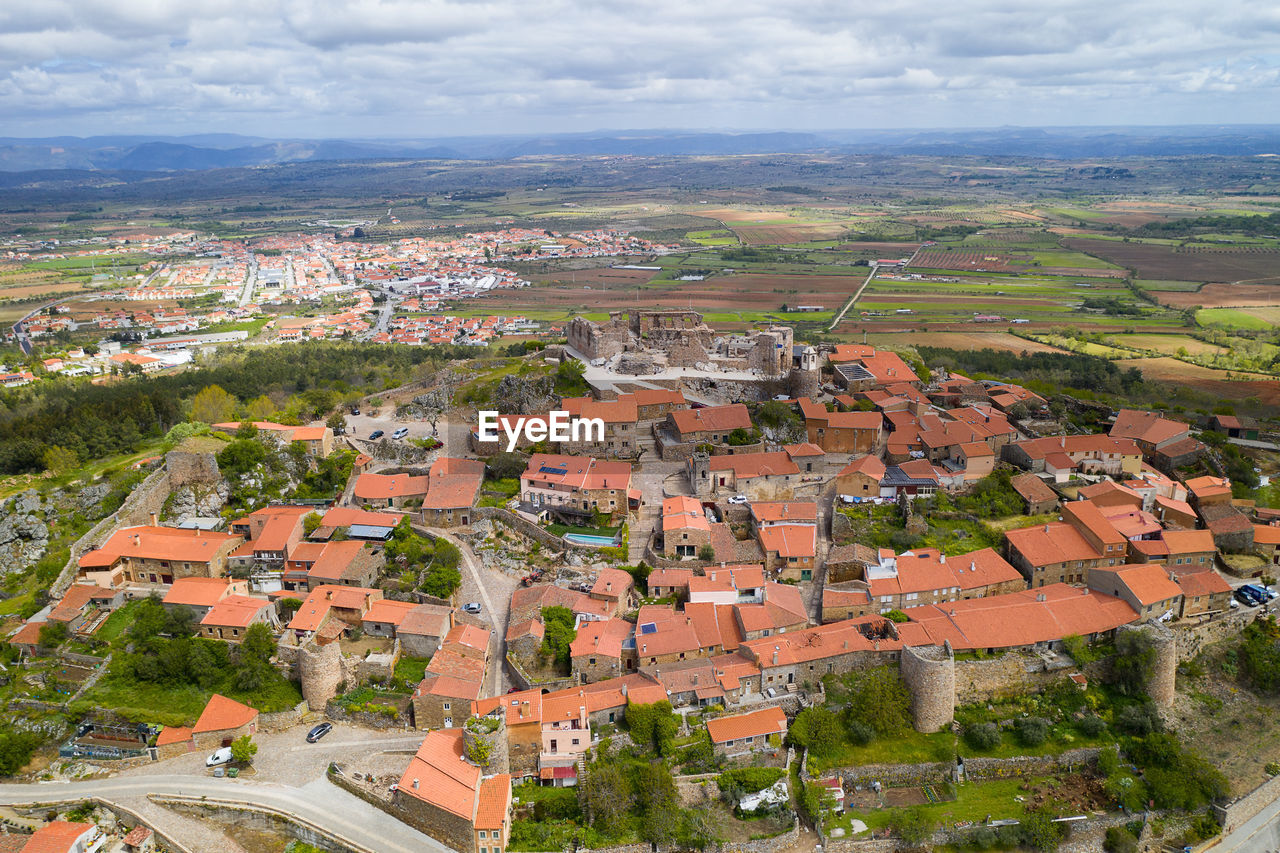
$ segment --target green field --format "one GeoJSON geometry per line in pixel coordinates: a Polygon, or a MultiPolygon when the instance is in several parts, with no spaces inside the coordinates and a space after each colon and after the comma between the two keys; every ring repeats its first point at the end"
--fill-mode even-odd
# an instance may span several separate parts
{"type": "Polygon", "coordinates": [[[1202,284],[1201,282],[1165,280],[1152,280],[1138,279],[1134,282],[1141,290],[1180,292],[1193,292],[1199,289],[1202,284]]]}
{"type": "Polygon", "coordinates": [[[1273,328],[1273,324],[1259,317],[1240,309],[1228,308],[1210,308],[1196,312],[1196,322],[1203,326],[1217,326],[1227,328],[1236,328],[1250,330],[1265,330],[1273,328]]]}
{"type": "Polygon", "coordinates": [[[737,245],[739,241],[734,232],[723,229],[708,230],[689,232],[685,235],[687,239],[700,245],[712,247],[719,246],[737,245]]]}

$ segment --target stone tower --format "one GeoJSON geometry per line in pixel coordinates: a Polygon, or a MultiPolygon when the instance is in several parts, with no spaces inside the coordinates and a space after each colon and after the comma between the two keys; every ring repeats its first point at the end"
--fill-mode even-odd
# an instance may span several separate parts
{"type": "Polygon", "coordinates": [[[807,345],[801,352],[799,360],[799,366],[790,372],[790,387],[791,395],[796,398],[813,398],[820,392],[820,375],[819,358],[816,348],[807,345]]]}
{"type": "Polygon", "coordinates": [[[510,773],[509,749],[503,709],[500,705],[494,712],[482,717],[471,717],[463,726],[463,736],[464,754],[470,762],[480,767],[484,775],[510,773]],[[475,758],[476,754],[475,747],[479,742],[487,745],[487,763],[481,764],[475,758]]]}
{"type": "Polygon", "coordinates": [[[709,468],[710,454],[704,451],[699,450],[693,452],[687,463],[687,468],[692,489],[697,496],[709,496],[713,490],[713,482],[711,478],[709,468]]]}
{"type": "Polygon", "coordinates": [[[328,701],[337,695],[338,687],[344,679],[343,669],[339,644],[335,641],[319,645],[314,638],[299,648],[298,668],[302,692],[310,710],[320,712],[324,711],[328,701]]]}
{"type": "Polygon", "coordinates": [[[1120,626],[1120,631],[1132,631],[1146,634],[1152,642],[1156,654],[1147,681],[1147,693],[1155,705],[1162,710],[1170,709],[1175,697],[1175,685],[1178,662],[1177,639],[1174,633],[1164,624],[1156,622],[1149,622],[1139,625],[1120,626]]]}
{"type": "Polygon", "coordinates": [[[900,664],[900,674],[911,695],[911,707],[914,728],[921,733],[936,732],[954,721],[955,695],[955,666],[952,648],[948,642],[941,646],[903,647],[900,664]]]}

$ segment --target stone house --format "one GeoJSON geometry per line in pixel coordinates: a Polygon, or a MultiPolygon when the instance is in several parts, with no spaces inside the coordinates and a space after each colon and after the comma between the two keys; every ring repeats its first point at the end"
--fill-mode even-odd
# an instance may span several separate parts
{"type": "Polygon", "coordinates": [[[411,657],[426,658],[434,654],[442,640],[454,626],[453,609],[443,606],[427,604],[421,604],[406,613],[397,627],[396,635],[400,641],[402,653],[411,657]]]}
{"type": "Polygon", "coordinates": [[[242,641],[249,628],[256,623],[266,625],[274,634],[278,628],[275,605],[270,600],[242,595],[234,595],[224,598],[210,608],[199,624],[199,636],[208,639],[215,639],[238,644],[242,641]]]}
{"type": "Polygon", "coordinates": [[[209,700],[191,731],[192,740],[196,749],[203,751],[210,751],[230,745],[235,740],[243,736],[256,734],[259,711],[251,707],[216,693],[209,700]]]}
{"type": "Polygon", "coordinates": [[[103,586],[119,586],[125,583],[150,584],[172,584],[176,579],[188,577],[220,577],[225,575],[229,557],[243,540],[241,536],[195,530],[185,530],[151,525],[125,528],[112,535],[106,543],[82,556],[79,561],[80,575],[87,577],[100,576],[107,581],[103,586]]]}
{"type": "Polygon", "coordinates": [[[630,463],[601,461],[592,458],[553,454],[533,454],[521,477],[520,502],[535,512],[546,511],[582,518],[598,514],[608,515],[612,522],[624,518],[633,506],[639,508],[640,492],[632,489],[630,463]]]}
{"type": "Polygon", "coordinates": [[[1058,495],[1039,477],[1031,473],[1022,473],[1011,478],[1010,485],[1024,501],[1025,510],[1027,515],[1039,515],[1051,512],[1058,506],[1058,495]]]}
{"type": "Polygon", "coordinates": [[[422,499],[420,513],[424,526],[446,528],[469,525],[484,480],[485,464],[479,460],[445,457],[438,457],[429,468],[427,493],[422,499]]]}
{"type": "Polygon", "coordinates": [[[667,415],[666,428],[675,438],[678,443],[708,444],[717,445],[726,444],[732,431],[739,429],[749,432],[754,428],[746,406],[740,402],[729,405],[672,411],[667,415]]]}
{"type": "Polygon", "coordinates": [[[1161,618],[1165,613],[1171,612],[1176,615],[1181,609],[1182,590],[1170,577],[1164,566],[1156,564],[1141,564],[1114,568],[1096,568],[1090,572],[1088,582],[1089,588],[1124,600],[1138,613],[1142,621],[1161,618]]]}
{"type": "Polygon", "coordinates": [[[728,757],[780,747],[787,730],[787,717],[780,707],[769,707],[745,714],[733,716],[724,716],[707,720],[706,727],[712,742],[714,751],[718,756],[728,757]]]}
{"type": "Polygon", "coordinates": [[[1206,616],[1225,611],[1230,607],[1232,589],[1229,583],[1213,570],[1180,570],[1174,569],[1171,576],[1182,592],[1180,619],[1196,616],[1206,616]]]}
{"type": "Polygon", "coordinates": [[[671,559],[695,558],[702,547],[711,545],[711,528],[703,507],[696,499],[686,496],[674,496],[664,499],[662,508],[661,527],[663,542],[663,555],[671,559]]]}
{"type": "Polygon", "coordinates": [[[809,442],[829,453],[875,453],[883,437],[883,415],[878,412],[844,411],[829,412],[823,405],[803,397],[799,402],[809,442]]]}
{"type": "Polygon", "coordinates": [[[179,607],[187,607],[197,622],[205,616],[214,605],[231,596],[242,596],[248,594],[248,581],[228,578],[215,578],[193,577],[179,579],[175,581],[166,593],[162,602],[166,610],[173,610],[179,607]]]}

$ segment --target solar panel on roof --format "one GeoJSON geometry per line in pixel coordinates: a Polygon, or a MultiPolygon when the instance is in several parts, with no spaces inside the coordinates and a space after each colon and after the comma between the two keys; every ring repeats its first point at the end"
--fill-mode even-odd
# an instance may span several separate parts
{"type": "Polygon", "coordinates": [[[541,473],[562,475],[567,473],[567,466],[561,467],[543,466],[539,469],[541,473]]]}
{"type": "Polygon", "coordinates": [[[644,623],[639,626],[641,634],[649,634],[656,633],[656,623],[644,623]]]}

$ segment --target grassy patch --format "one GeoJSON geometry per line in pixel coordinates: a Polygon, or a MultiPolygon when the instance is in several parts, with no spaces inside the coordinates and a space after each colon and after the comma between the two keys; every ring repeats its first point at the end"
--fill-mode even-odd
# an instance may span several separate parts
{"type": "Polygon", "coordinates": [[[417,684],[425,677],[425,670],[431,658],[419,658],[403,656],[397,662],[394,672],[394,678],[408,683],[417,684]]]}
{"type": "Polygon", "coordinates": [[[1258,317],[1238,309],[1226,308],[1209,308],[1196,312],[1196,322],[1203,326],[1217,326],[1229,328],[1239,328],[1253,330],[1266,330],[1272,327],[1270,323],[1258,317]]]}
{"type": "MultiPolygon", "coordinates": [[[[990,815],[994,819],[1020,818],[1025,812],[1025,806],[1014,798],[1027,794],[1022,787],[1028,783],[1022,779],[1004,779],[987,782],[968,783],[957,788],[955,800],[924,804],[916,807],[924,811],[929,818],[937,823],[982,822],[990,815]]],[[[879,830],[888,826],[892,814],[891,810],[882,808],[863,812],[853,811],[847,812],[846,816],[862,820],[870,830],[879,830]]],[[[828,830],[833,825],[840,825],[840,820],[828,825],[828,830]]]]}
{"type": "Polygon", "coordinates": [[[871,764],[895,764],[952,761],[956,754],[956,737],[950,732],[924,734],[911,730],[898,737],[888,738],[877,738],[864,746],[845,744],[839,753],[823,758],[811,755],[808,759],[809,772],[818,776],[834,767],[850,767],[871,764]]]}

